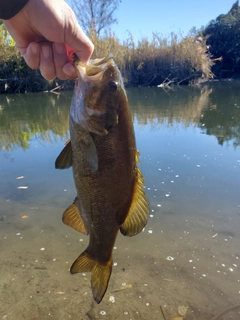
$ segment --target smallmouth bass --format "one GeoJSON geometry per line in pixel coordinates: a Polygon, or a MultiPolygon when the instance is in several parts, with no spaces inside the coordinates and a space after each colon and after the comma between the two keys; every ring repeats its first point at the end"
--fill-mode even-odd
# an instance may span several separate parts
{"type": "Polygon", "coordinates": [[[63,213],[63,222],[67,225],[80,232],[89,235],[89,244],[85,251],[80,254],[71,267],[70,271],[72,274],[86,272],[91,272],[91,286],[94,300],[99,304],[102,300],[107,289],[112,269],[112,251],[118,231],[127,236],[133,236],[141,232],[147,222],[149,215],[149,204],[143,189],[144,179],[137,165],[139,155],[136,146],[134,130],[126,93],[121,75],[112,57],[90,60],[87,66],[83,66],[75,57],[75,63],[79,76],[76,82],[70,110],[70,139],[56,160],[55,167],[59,169],[64,169],[72,166],[77,195],[74,201],[63,213]]]}

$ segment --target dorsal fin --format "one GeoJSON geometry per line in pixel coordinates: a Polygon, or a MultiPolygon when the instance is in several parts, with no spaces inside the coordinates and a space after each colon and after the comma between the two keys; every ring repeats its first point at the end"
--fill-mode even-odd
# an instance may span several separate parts
{"type": "Polygon", "coordinates": [[[84,234],[88,234],[88,233],[84,224],[84,222],[81,216],[81,214],[77,204],[78,199],[76,198],[72,204],[64,211],[62,219],[63,223],[71,227],[77,231],[84,234]]]}
{"type": "Polygon", "coordinates": [[[133,192],[133,196],[131,205],[127,216],[124,222],[120,227],[120,230],[123,235],[129,236],[133,236],[137,234],[142,231],[148,220],[149,216],[149,203],[147,198],[143,189],[144,181],[142,174],[139,168],[136,168],[136,180],[133,192]]]}

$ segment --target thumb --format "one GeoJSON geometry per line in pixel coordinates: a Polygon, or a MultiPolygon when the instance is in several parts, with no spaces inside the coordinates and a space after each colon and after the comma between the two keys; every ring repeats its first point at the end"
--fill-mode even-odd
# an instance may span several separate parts
{"type": "Polygon", "coordinates": [[[90,39],[88,38],[76,21],[73,30],[76,32],[66,32],[66,35],[65,40],[68,58],[71,63],[72,61],[72,54],[75,52],[77,56],[81,62],[86,63],[90,58],[93,52],[94,48],[94,46],[90,39]]]}

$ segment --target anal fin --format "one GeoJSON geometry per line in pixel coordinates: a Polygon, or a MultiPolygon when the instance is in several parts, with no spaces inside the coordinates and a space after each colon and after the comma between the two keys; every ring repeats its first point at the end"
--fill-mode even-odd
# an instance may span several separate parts
{"type": "Polygon", "coordinates": [[[133,236],[137,234],[142,231],[142,230],[145,226],[148,220],[149,216],[149,203],[147,198],[143,189],[144,181],[142,174],[139,168],[137,168],[136,171],[136,180],[133,192],[133,196],[131,205],[127,216],[124,222],[120,227],[120,230],[123,235],[129,236],[133,236]]]}
{"type": "Polygon", "coordinates": [[[64,211],[62,219],[63,223],[71,227],[77,231],[84,234],[88,234],[88,233],[85,227],[81,214],[77,205],[77,197],[74,202],[64,211]]]}

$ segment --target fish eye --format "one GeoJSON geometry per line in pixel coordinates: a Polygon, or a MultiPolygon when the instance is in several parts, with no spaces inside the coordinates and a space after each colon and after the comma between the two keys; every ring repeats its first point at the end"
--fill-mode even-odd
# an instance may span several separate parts
{"type": "Polygon", "coordinates": [[[117,91],[118,86],[117,82],[111,81],[108,83],[108,90],[112,92],[113,92],[117,91]]]}

